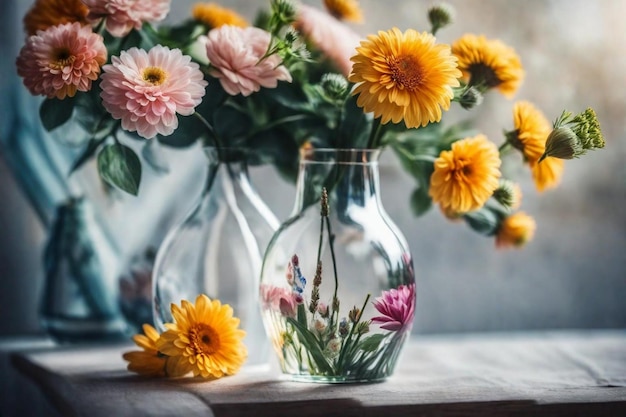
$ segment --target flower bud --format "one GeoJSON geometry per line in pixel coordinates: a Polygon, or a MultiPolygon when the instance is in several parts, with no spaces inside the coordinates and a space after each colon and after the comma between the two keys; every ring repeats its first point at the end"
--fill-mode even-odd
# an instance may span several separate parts
{"type": "Polygon", "coordinates": [[[520,206],[521,202],[521,190],[519,186],[512,181],[505,179],[501,179],[498,187],[495,191],[493,195],[494,199],[500,203],[504,207],[514,209],[520,206]]]}
{"type": "Polygon", "coordinates": [[[328,73],[323,75],[320,81],[322,92],[326,99],[330,102],[335,102],[340,103],[344,101],[349,91],[348,86],[348,82],[341,74],[328,73]]]}
{"type": "Polygon", "coordinates": [[[553,130],[549,135],[546,141],[545,151],[538,162],[540,162],[547,157],[553,157],[563,159],[572,159],[583,154],[584,150],[581,141],[571,128],[564,126],[553,130]]]}
{"type": "Polygon", "coordinates": [[[431,31],[433,35],[440,29],[453,23],[454,15],[454,11],[453,7],[447,4],[442,3],[431,7],[428,11],[428,18],[430,23],[432,27],[431,31]]]}
{"type": "Polygon", "coordinates": [[[540,162],[547,157],[553,157],[563,159],[568,159],[577,158],[583,155],[589,150],[599,149],[604,147],[605,143],[595,111],[591,108],[587,108],[584,112],[573,117],[570,112],[564,111],[554,123],[554,129],[548,137],[544,153],[539,160],[540,162]]]}
{"type": "Polygon", "coordinates": [[[481,104],[483,100],[483,96],[481,92],[475,87],[468,87],[470,88],[465,88],[457,100],[464,109],[469,110],[481,104]]]}
{"type": "Polygon", "coordinates": [[[342,318],[339,324],[339,328],[338,330],[341,337],[345,337],[348,335],[349,331],[349,325],[346,319],[347,318],[342,318]]]}
{"type": "Polygon", "coordinates": [[[355,323],[359,321],[360,317],[361,314],[360,309],[355,306],[352,310],[351,309],[348,316],[351,322],[355,323]]]}

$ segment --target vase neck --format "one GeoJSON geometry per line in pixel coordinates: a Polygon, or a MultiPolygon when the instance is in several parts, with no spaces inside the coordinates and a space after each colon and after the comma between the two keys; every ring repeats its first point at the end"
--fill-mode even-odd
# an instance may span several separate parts
{"type": "Polygon", "coordinates": [[[301,151],[297,185],[296,199],[293,212],[295,215],[313,204],[319,203],[322,192],[322,188],[326,188],[331,205],[344,206],[348,204],[365,207],[373,204],[380,205],[378,160],[381,150],[357,149],[306,149],[301,151]]]}

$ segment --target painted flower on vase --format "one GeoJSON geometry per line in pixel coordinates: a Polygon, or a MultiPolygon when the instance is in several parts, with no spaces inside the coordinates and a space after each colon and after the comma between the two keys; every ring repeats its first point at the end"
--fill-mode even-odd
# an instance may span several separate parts
{"type": "Polygon", "coordinates": [[[407,285],[401,285],[397,288],[384,291],[381,296],[376,298],[374,302],[374,306],[378,312],[383,315],[371,318],[372,323],[378,323],[382,329],[398,332],[410,330],[413,322],[415,310],[415,283],[407,285]]]}
{"type": "Polygon", "coordinates": [[[171,49],[158,45],[147,51],[135,48],[122,52],[119,57],[112,57],[112,63],[104,66],[101,85],[102,89],[101,95],[104,106],[114,118],[122,121],[122,127],[129,131],[135,131],[144,138],[153,138],[156,134],[169,135],[175,131],[178,125],[177,115],[191,115],[204,96],[206,83],[197,63],[193,62],[178,49],[171,49]]]}
{"type": "Polygon", "coordinates": [[[74,96],[77,91],[90,91],[93,81],[98,78],[101,66],[106,62],[107,52],[101,36],[92,32],[91,28],[76,22],[50,27],[44,31],[38,31],[36,35],[29,37],[19,53],[16,62],[18,74],[23,78],[25,85],[32,94],[61,99],[74,96]]]}

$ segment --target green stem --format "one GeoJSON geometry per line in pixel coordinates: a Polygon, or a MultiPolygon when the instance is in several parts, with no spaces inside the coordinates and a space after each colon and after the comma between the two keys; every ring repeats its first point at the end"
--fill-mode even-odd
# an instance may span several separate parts
{"type": "MultiPolygon", "coordinates": [[[[353,324],[347,337],[345,342],[342,346],[342,348],[339,356],[338,365],[339,372],[341,372],[343,367],[343,362],[346,352],[350,348],[351,344],[350,342],[354,332],[354,331],[361,319],[364,311],[371,296],[372,295],[368,293],[361,309],[358,317],[353,324]]],[[[358,337],[356,343],[358,343],[358,337]]]]}
{"type": "MultiPolygon", "coordinates": [[[[329,217],[325,217],[329,242],[329,247],[331,255],[333,268],[334,277],[335,285],[332,303],[333,301],[333,306],[337,298],[338,286],[339,285],[338,278],[335,253],[334,248],[333,236],[329,217]]],[[[336,312],[338,317],[338,310],[337,312],[336,312]]],[[[333,310],[333,315],[335,312],[333,310]]]]}
{"type": "Polygon", "coordinates": [[[294,115],[275,120],[259,128],[253,130],[246,136],[246,140],[261,132],[269,130],[279,125],[309,119],[315,118],[311,115],[302,114],[304,115],[294,115]]]}
{"type": "Polygon", "coordinates": [[[368,142],[368,148],[371,149],[375,149],[380,144],[378,144],[381,128],[381,117],[374,119],[370,133],[370,136],[368,142]]]}
{"type": "Polygon", "coordinates": [[[201,121],[207,130],[208,133],[215,143],[218,155],[218,160],[222,160],[221,150],[223,146],[221,142],[214,129],[207,119],[203,117],[199,112],[192,113],[201,121]]]}

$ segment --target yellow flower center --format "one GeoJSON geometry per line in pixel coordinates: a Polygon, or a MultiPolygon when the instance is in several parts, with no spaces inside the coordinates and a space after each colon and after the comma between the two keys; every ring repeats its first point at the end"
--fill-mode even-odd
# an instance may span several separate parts
{"type": "Polygon", "coordinates": [[[50,66],[55,69],[61,69],[68,65],[70,65],[74,62],[76,58],[71,52],[68,48],[63,47],[57,49],[53,51],[50,66]]]}
{"type": "Polygon", "coordinates": [[[143,80],[155,86],[160,85],[166,81],[167,77],[167,72],[160,68],[156,67],[146,67],[143,72],[143,80]]]}
{"type": "Polygon", "coordinates": [[[209,355],[218,351],[220,347],[220,339],[219,335],[212,327],[205,324],[198,323],[190,329],[189,334],[190,345],[197,354],[203,353],[209,355]]]}
{"type": "Polygon", "coordinates": [[[388,60],[388,64],[391,71],[391,78],[396,84],[409,91],[414,91],[422,84],[423,78],[423,71],[418,61],[412,56],[403,56],[399,57],[393,57],[388,60]]]}

